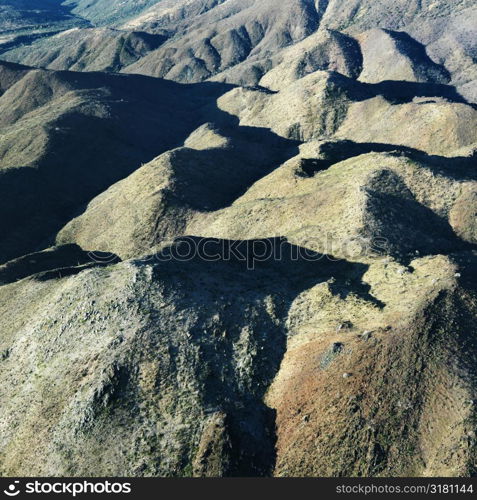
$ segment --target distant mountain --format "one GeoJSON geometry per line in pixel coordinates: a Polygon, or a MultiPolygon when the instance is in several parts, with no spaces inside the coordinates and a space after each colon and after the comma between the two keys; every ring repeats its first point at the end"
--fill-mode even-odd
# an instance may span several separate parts
{"type": "Polygon", "coordinates": [[[61,0],[0,0],[0,34],[7,34],[12,32],[29,31],[39,31],[43,29],[50,28],[65,29],[69,26],[80,24],[85,22],[73,15],[68,7],[61,5],[61,0]]]}
{"type": "Polygon", "coordinates": [[[93,24],[98,26],[107,25],[115,25],[140,14],[146,9],[162,1],[163,0],[60,0],[63,6],[71,8],[72,12],[76,15],[88,20],[93,24]]]}
{"type": "Polygon", "coordinates": [[[4,59],[19,60],[24,64],[52,69],[63,69],[81,71],[101,71],[118,72],[125,67],[129,66],[160,46],[166,40],[165,36],[142,32],[124,31],[108,28],[74,28],[48,37],[43,37],[32,46],[24,45],[4,55],[4,59]]]}
{"type": "Polygon", "coordinates": [[[0,263],[34,250],[45,242],[54,239],[54,234],[84,203],[162,152],[180,144],[201,122],[200,108],[226,89],[221,84],[208,84],[203,90],[145,77],[99,73],[73,73],[36,70],[13,64],[0,62],[0,107],[2,111],[0,121],[0,198],[1,212],[5,215],[0,223],[3,239],[0,255],[0,263]]]}
{"type": "MultiPolygon", "coordinates": [[[[386,53],[378,40],[362,39],[361,33],[378,28],[393,33],[395,54],[411,51],[413,60],[427,58],[437,65],[443,65],[450,75],[450,79],[468,99],[475,102],[477,73],[475,45],[477,20],[475,7],[471,0],[456,0],[452,2],[452,16],[449,16],[450,2],[418,2],[414,0],[402,0],[389,7],[389,1],[352,0],[343,6],[341,0],[294,0],[281,4],[271,0],[189,0],[168,0],[145,2],[78,2],[72,0],[61,5],[61,9],[71,8],[73,13],[95,24],[113,26],[126,32],[118,33],[101,30],[68,33],[59,38],[21,39],[4,46],[2,57],[10,61],[59,69],[68,69],[122,71],[160,77],[182,82],[197,82],[212,78],[220,81],[248,85],[257,85],[267,72],[283,59],[278,53],[282,49],[306,39],[320,28],[349,35],[368,45],[362,48],[372,54],[374,42],[382,55],[386,53]],[[161,41],[135,42],[136,32],[144,32],[164,37],[161,41]],[[403,29],[408,39],[396,38],[403,29]]],[[[388,78],[409,80],[408,70],[395,63],[395,73],[388,78]]],[[[310,39],[307,44],[307,53],[318,50],[310,39]]]]}

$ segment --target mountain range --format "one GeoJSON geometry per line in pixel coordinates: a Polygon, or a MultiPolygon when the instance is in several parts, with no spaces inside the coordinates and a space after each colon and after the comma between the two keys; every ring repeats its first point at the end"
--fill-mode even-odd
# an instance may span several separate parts
{"type": "Polygon", "coordinates": [[[0,475],[5,476],[165,476],[169,477],[266,476],[472,476],[477,470],[477,8],[471,0],[0,0],[0,403],[0,475]]]}

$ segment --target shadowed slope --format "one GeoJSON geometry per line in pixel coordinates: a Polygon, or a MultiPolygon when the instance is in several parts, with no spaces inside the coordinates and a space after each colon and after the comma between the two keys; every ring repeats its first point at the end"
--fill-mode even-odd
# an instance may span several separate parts
{"type": "Polygon", "coordinates": [[[139,77],[29,70],[7,64],[0,64],[1,80],[4,93],[0,97],[2,131],[0,138],[0,162],[2,219],[0,223],[3,239],[0,262],[33,251],[71,216],[82,204],[160,153],[180,143],[201,123],[200,108],[225,91],[226,87],[214,84],[199,88],[182,87],[177,84],[139,77]]]}

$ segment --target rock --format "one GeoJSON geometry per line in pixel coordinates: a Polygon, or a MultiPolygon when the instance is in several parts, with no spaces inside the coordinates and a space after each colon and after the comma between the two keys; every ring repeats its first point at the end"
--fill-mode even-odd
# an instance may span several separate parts
{"type": "Polygon", "coordinates": [[[342,323],[337,327],[337,331],[348,330],[352,328],[353,328],[353,326],[352,322],[348,321],[346,321],[342,323]]]}
{"type": "Polygon", "coordinates": [[[334,354],[338,354],[342,352],[344,348],[344,344],[339,342],[335,342],[332,347],[332,351],[334,354]]]}
{"type": "Polygon", "coordinates": [[[372,338],[372,332],[370,331],[366,331],[361,334],[361,338],[366,341],[372,338]]]}

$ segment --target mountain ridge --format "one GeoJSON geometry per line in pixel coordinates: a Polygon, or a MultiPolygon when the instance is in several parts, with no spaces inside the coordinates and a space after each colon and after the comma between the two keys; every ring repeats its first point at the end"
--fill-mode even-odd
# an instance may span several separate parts
{"type": "Polygon", "coordinates": [[[0,473],[7,477],[466,477],[476,475],[477,436],[477,185],[476,8],[470,0],[165,0],[159,1],[51,0],[31,20],[31,2],[0,1],[0,332],[0,473]],[[2,17],[5,5],[15,8],[16,27],[2,17]]]}

